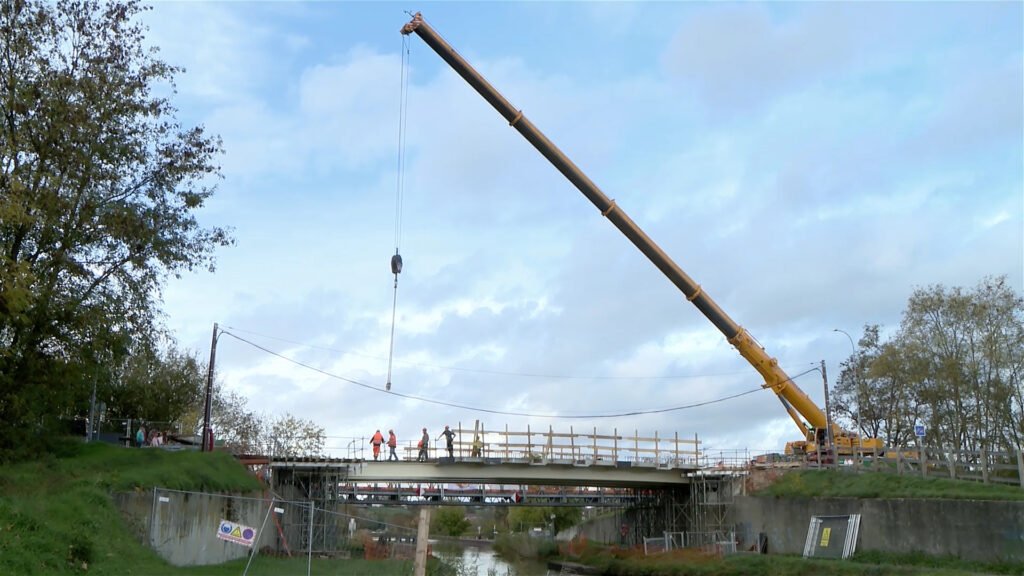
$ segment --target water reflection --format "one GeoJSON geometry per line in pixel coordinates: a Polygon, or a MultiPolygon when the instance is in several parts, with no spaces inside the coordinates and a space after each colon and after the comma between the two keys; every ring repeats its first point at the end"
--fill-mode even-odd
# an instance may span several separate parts
{"type": "Polygon", "coordinates": [[[433,554],[454,569],[457,576],[547,576],[546,563],[539,561],[507,561],[495,553],[493,549],[486,545],[480,546],[469,544],[443,543],[432,543],[433,554]]]}

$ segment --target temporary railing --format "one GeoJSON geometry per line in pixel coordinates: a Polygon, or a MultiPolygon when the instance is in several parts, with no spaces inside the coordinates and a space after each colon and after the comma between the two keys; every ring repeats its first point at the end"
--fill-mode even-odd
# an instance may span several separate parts
{"type": "MultiPolygon", "coordinates": [[[[547,430],[526,427],[526,431],[502,430],[464,429],[460,426],[451,430],[455,433],[452,456],[458,459],[494,458],[509,462],[546,463],[566,463],[578,465],[624,465],[672,468],[697,466],[700,459],[700,442],[697,437],[681,438],[677,432],[667,437],[655,431],[653,436],[641,436],[636,429],[632,435],[624,435],[614,428],[611,434],[599,433],[596,427],[587,432],[577,431],[571,425],[568,431],[555,431],[550,425],[547,430]]],[[[432,443],[428,455],[432,458],[448,456],[444,439],[432,443]]],[[[405,448],[407,459],[415,459],[418,448],[411,446],[405,448]]]]}

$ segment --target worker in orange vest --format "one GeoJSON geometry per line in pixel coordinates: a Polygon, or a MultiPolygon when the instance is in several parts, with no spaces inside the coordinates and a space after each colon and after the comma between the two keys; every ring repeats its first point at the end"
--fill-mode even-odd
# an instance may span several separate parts
{"type": "Polygon", "coordinates": [[[388,461],[394,460],[398,461],[399,459],[396,454],[397,438],[392,428],[389,432],[389,437],[387,441],[387,444],[390,450],[390,453],[388,457],[388,461]]]}
{"type": "Polygon", "coordinates": [[[374,461],[378,461],[381,445],[383,444],[384,440],[380,430],[378,429],[370,440],[370,442],[373,448],[373,457],[374,461]]]}

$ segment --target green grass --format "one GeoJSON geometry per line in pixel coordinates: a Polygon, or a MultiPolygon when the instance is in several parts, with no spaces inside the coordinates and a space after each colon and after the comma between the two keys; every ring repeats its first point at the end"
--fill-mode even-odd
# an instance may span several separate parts
{"type": "Polygon", "coordinates": [[[1024,574],[1024,564],[1013,562],[982,562],[963,560],[954,556],[938,557],[921,553],[901,554],[870,551],[868,552],[858,552],[853,556],[852,561],[865,564],[883,564],[909,566],[930,570],[938,569],[963,571],[972,574],[998,574],[1017,575],[1024,574]]]}
{"type": "Polygon", "coordinates": [[[167,567],[165,562],[134,539],[111,501],[110,492],[137,489],[147,489],[157,485],[179,489],[214,491],[229,490],[248,491],[260,488],[259,482],[228,454],[220,453],[173,452],[148,449],[128,449],[99,443],[87,444],[69,441],[61,444],[56,454],[47,454],[37,460],[6,466],[0,469],[0,574],[100,574],[121,575],[157,573],[167,567]]]}
{"type": "Polygon", "coordinates": [[[786,473],[774,483],[758,491],[757,495],[769,495],[783,497],[805,497],[902,498],[976,500],[1024,500],[1024,490],[1018,487],[939,478],[924,478],[907,474],[901,475],[878,472],[816,471],[794,470],[786,473]]]}
{"type": "Polygon", "coordinates": [[[811,559],[794,556],[738,554],[721,558],[706,557],[692,551],[678,551],[670,554],[645,557],[631,551],[619,551],[607,549],[583,554],[581,562],[601,569],[603,574],[610,576],[812,576],[824,575],[849,576],[895,575],[922,576],[926,575],[945,576],[977,576],[981,574],[1020,574],[1023,567],[1019,565],[1005,566],[963,562],[956,559],[924,559],[911,556],[883,555],[859,555],[848,561],[811,559]]]}
{"type": "MultiPolygon", "coordinates": [[[[366,560],[362,559],[336,560],[313,558],[309,572],[313,576],[411,576],[413,572],[413,561],[391,560],[366,560]]],[[[307,560],[305,556],[288,559],[257,556],[253,559],[248,571],[249,576],[305,576],[307,572],[307,560]]],[[[146,572],[147,576],[238,576],[243,573],[248,559],[241,559],[217,565],[183,568],[165,566],[152,572],[146,572]]],[[[435,559],[431,564],[428,573],[438,575],[439,565],[435,559]]]]}
{"type": "MultiPolygon", "coordinates": [[[[84,574],[104,576],[238,576],[245,567],[246,559],[210,566],[180,568],[169,565],[154,552],[137,541],[111,499],[111,492],[149,489],[155,487],[212,492],[247,492],[263,488],[229,453],[174,452],[152,449],[129,449],[100,443],[86,444],[72,440],[58,443],[55,452],[41,458],[0,468],[0,575],[30,576],[84,574]]],[[[328,560],[313,558],[311,574],[325,576],[399,576],[412,573],[411,561],[328,560]]],[[[288,559],[256,556],[248,573],[255,576],[306,575],[307,560],[304,556],[288,559]]],[[[430,566],[432,574],[439,574],[443,568],[435,559],[430,566]]]]}

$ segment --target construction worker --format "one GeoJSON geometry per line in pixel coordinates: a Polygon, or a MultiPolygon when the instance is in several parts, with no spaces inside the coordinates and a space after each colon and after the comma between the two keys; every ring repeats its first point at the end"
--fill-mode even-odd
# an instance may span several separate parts
{"type": "Polygon", "coordinates": [[[446,439],[446,447],[449,457],[449,458],[453,458],[453,444],[455,433],[451,431],[448,425],[446,425],[443,431],[438,438],[445,437],[446,439]]]}
{"type": "Polygon", "coordinates": [[[389,437],[387,441],[387,445],[390,449],[390,453],[388,457],[388,461],[398,461],[399,459],[396,453],[397,442],[397,438],[393,430],[394,429],[389,429],[389,437]]]}
{"type": "Polygon", "coordinates": [[[428,450],[429,442],[430,438],[426,428],[422,429],[423,434],[421,439],[418,444],[419,452],[418,451],[417,462],[424,462],[428,460],[428,450]]]}
{"type": "Polygon", "coordinates": [[[384,442],[384,440],[380,430],[378,429],[370,440],[370,442],[373,448],[373,457],[374,461],[378,461],[381,446],[384,442]]]}

